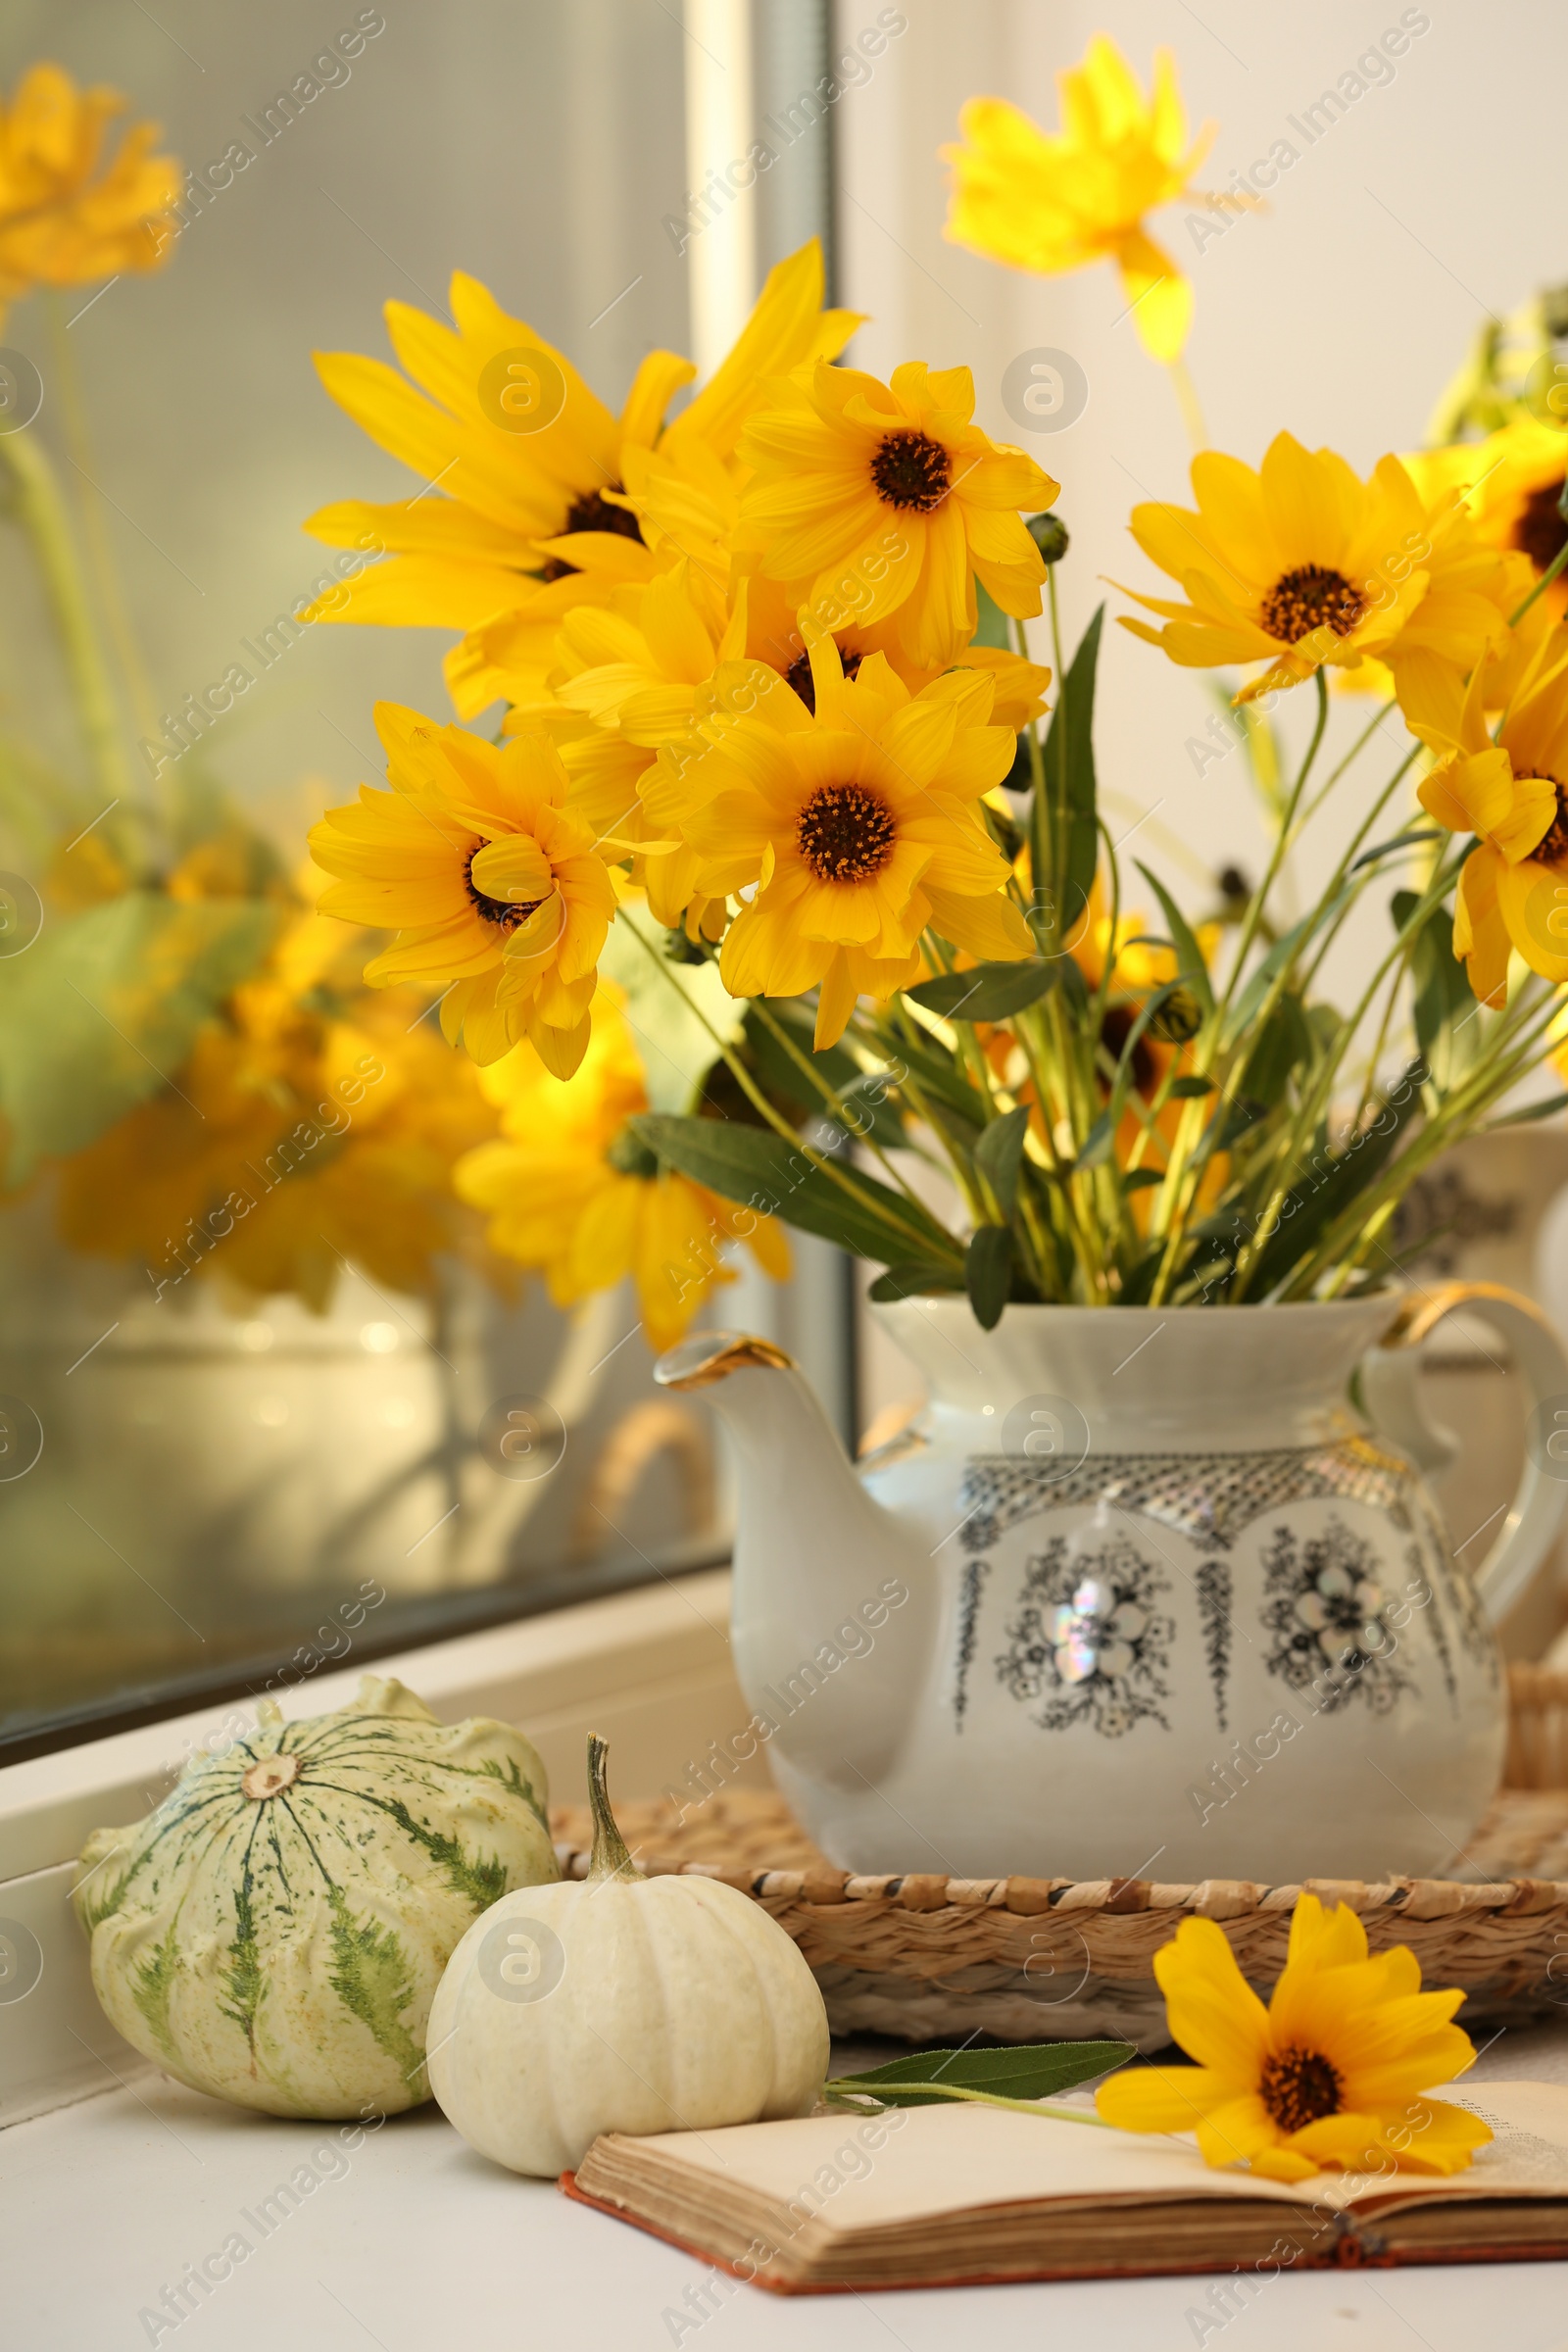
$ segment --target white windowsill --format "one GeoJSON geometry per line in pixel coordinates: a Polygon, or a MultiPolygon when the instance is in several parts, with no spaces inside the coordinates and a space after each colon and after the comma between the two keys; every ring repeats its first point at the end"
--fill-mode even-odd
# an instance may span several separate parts
{"type": "MultiPolygon", "coordinates": [[[[1191,2312],[1212,2316],[1211,2288],[1230,2290],[1234,2347],[1267,2344],[1270,2352],[1381,2352],[1405,2343],[1430,2352],[1469,2352],[1499,2337],[1525,2347],[1558,2343],[1563,2323],[1560,2263],[1262,2276],[1249,2300],[1228,2275],[781,2299],[714,2275],[704,2261],[564,2198],[553,2184],[511,2176],[470,2151],[432,2105],[396,2119],[350,2147],[340,2127],[261,2120],[150,2075],[128,2089],[0,2135],[0,2228],[15,2238],[4,2251],[4,2344],[36,2352],[96,2352],[147,2343],[236,2352],[352,2352],[361,2346],[407,2352],[461,2342],[467,2352],[627,2352],[676,2343],[702,2351],[934,2352],[955,2342],[984,2342],[988,2352],[1038,2352],[1042,2344],[1137,2352],[1197,2341],[1191,2312]],[[248,2250],[179,2320],[161,2328],[141,2317],[238,2232],[248,2250]],[[291,2206],[278,2184],[304,2181],[303,2165],[315,2182],[291,2206]]],[[[1497,2079],[1568,2073],[1568,2035],[1506,2034],[1476,2071],[1497,2079]]]]}

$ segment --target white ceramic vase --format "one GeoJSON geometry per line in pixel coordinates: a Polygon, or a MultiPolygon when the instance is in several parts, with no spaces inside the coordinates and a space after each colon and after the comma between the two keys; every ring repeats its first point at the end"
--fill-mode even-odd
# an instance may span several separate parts
{"type": "Polygon", "coordinates": [[[1463,1874],[1468,1840],[1498,1785],[1507,1690],[1492,1624],[1534,1574],[1568,1501],[1568,1464],[1548,1449],[1557,1409],[1568,1432],[1568,1358],[1540,1310],[1495,1286],[1452,1284],[1440,1293],[1274,1307],[1140,1309],[1010,1306],[987,1335],[962,1301],[915,1298],[877,1311],[929,1383],[927,1408],[855,1474],[792,1362],[769,1343],[709,1332],[670,1352],[657,1369],[664,1386],[704,1389],[733,1435],[740,1473],[732,1644],[741,1686],[782,1789],[832,1861],[851,1870],[1181,1882],[1463,1874]],[[1417,1345],[1445,1314],[1461,1305],[1501,1333],[1534,1396],[1540,1439],[1491,1554],[1473,1574],[1455,1563],[1420,1467],[1443,1453],[1416,1401],[1417,1345]]]}

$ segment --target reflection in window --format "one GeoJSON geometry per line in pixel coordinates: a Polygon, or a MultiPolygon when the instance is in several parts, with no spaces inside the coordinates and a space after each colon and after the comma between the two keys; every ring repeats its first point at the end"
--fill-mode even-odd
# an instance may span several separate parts
{"type": "MultiPolygon", "coordinates": [[[[646,352],[732,331],[766,267],[828,225],[831,121],[799,101],[817,79],[827,11],[771,0],[728,12],[737,73],[721,104],[679,18],[653,0],[523,1],[502,15],[349,13],[329,43],[301,0],[220,25],[193,0],[169,0],[157,24],[93,0],[61,23],[14,22],[0,44],[4,103],[94,127],[93,85],[115,82],[161,134],[109,124],[95,165],[33,189],[61,230],[29,279],[0,220],[12,304],[0,334],[0,560],[11,625],[0,662],[0,1102],[6,1150],[0,1257],[0,1749],[11,1753],[233,1689],[295,1680],[420,1639],[724,1557],[729,1501],[702,1402],[656,1396],[633,1286],[593,1290],[564,1312],[540,1278],[487,1248],[485,1208],[454,1171],[527,1128],[528,1113],[443,1043],[428,990],[364,987],[367,934],[319,916],[300,849],[312,821],[384,767],[368,717],[377,699],[444,711],[450,628],[318,625],[377,567],[378,527],[303,537],[300,519],[339,500],[435,513],[386,430],[368,440],[316,380],[313,349],[389,356],[382,303],[440,318],[454,267],[468,271],[618,406],[646,352]],[[722,230],[682,238],[709,157],[702,141],[773,119],[790,127],[721,270],[722,230]],[[81,197],[121,154],[123,235],[87,250],[81,197]],[[29,80],[44,36],[59,64],[29,80]]],[[[678,1309],[781,1335],[848,1421],[848,1321],[840,1259],[799,1236],[787,1291],[719,1238],[671,1287],[678,1309]]],[[[702,1067],[702,1047],[650,1001],[631,961],[618,1000],[657,1102],[702,1067]]],[[[581,1213],[567,1169],[555,1214],[581,1213]]]]}

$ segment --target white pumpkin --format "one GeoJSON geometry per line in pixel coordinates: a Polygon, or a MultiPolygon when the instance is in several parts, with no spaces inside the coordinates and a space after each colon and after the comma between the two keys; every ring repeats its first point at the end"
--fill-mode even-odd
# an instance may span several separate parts
{"type": "Polygon", "coordinates": [[[73,1902],[91,1940],[91,1975],[102,2006],[119,2033],[157,2064],[197,2090],[270,2113],[326,2119],[400,2111],[430,2096],[423,2061],[426,2016],[441,1971],[466,1927],[506,1889],[560,1877],[544,1810],[548,1785],[537,1752],[518,1731],[485,1718],[446,1726],[398,1681],[365,1676],[356,1704],[313,1719],[285,1723],[274,1701],[263,1700],[252,1737],[194,1758],[170,1795],[142,1822],[89,1838],[73,1902]]]}
{"type": "Polygon", "coordinates": [[[588,1746],[595,1841],[587,1880],[520,1890],[504,1897],[464,1935],[438,1986],[428,2028],[429,2074],[437,2101],[461,2133],[479,2151],[518,2173],[550,2178],[574,2168],[600,2132],[647,2133],[797,2116],[810,2111],[826,2074],[830,2034],[821,1994],[797,1945],[760,1906],[728,1885],[696,1876],[637,1877],[611,1812],[605,1779],[606,1743],[594,1737],[588,1746]]]}

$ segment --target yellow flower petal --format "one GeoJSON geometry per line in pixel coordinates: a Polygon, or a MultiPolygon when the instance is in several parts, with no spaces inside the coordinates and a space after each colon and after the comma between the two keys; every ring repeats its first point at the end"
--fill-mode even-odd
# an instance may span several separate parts
{"type": "Polygon", "coordinates": [[[1183,1920],[1173,1940],[1154,1955],[1155,1976],[1165,1996],[1172,2038],[1202,2066],[1237,2087],[1256,2082],[1267,2044],[1267,2012],[1242,1976],[1229,1943],[1216,1922],[1199,1918],[1183,1920]]]}
{"type": "Polygon", "coordinates": [[[1200,2067],[1152,2067],[1134,2060],[1098,2088],[1095,2105],[1102,2120],[1124,2130],[1149,2132],[1192,2132],[1212,2110],[1234,2096],[1230,2082],[1200,2067]]]}
{"type": "Polygon", "coordinates": [[[1207,2164],[1218,2169],[1240,2162],[1254,2162],[1261,2155],[1279,2147],[1281,2132],[1256,2091],[1250,2091],[1218,2103],[1197,2129],[1198,2145],[1207,2164]]]}

